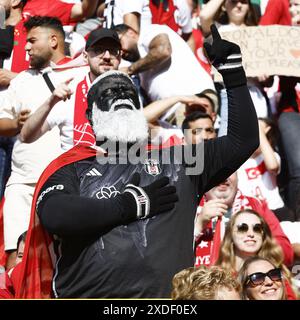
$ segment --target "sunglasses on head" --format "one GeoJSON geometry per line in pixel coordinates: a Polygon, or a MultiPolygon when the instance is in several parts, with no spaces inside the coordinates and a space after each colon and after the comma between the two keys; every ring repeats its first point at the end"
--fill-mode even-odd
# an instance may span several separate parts
{"type": "MultiPolygon", "coordinates": [[[[237,232],[240,233],[244,233],[248,232],[249,228],[250,228],[248,224],[244,223],[240,223],[242,224],[237,225],[237,232]]],[[[252,225],[252,229],[254,233],[262,234],[264,230],[263,227],[263,225],[259,223],[252,225]]]]}
{"type": "Polygon", "coordinates": [[[267,273],[259,272],[254,273],[248,276],[246,282],[245,280],[245,284],[246,286],[250,284],[253,286],[257,286],[262,284],[265,282],[265,278],[267,277],[273,281],[280,281],[282,280],[282,276],[281,269],[279,268],[276,268],[269,270],[267,273]]]}

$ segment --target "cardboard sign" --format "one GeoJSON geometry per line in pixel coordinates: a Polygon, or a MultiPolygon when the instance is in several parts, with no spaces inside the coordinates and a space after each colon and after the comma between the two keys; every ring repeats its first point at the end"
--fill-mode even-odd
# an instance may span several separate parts
{"type": "Polygon", "coordinates": [[[270,26],[242,27],[233,31],[221,32],[222,38],[236,43],[241,47],[243,63],[247,76],[252,77],[263,75],[273,75],[300,76],[300,27],[294,27],[275,25],[270,26]]]}

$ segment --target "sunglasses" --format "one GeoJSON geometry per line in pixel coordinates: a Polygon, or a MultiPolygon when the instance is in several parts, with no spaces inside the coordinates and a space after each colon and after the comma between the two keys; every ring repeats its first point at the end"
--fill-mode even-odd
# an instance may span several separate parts
{"type": "Polygon", "coordinates": [[[261,285],[265,282],[265,278],[267,277],[273,281],[280,281],[282,280],[282,276],[281,269],[279,268],[276,268],[269,270],[267,273],[259,272],[254,273],[248,276],[246,282],[245,280],[245,284],[246,286],[250,284],[255,287],[256,286],[261,285]]]}
{"type": "MultiPolygon", "coordinates": [[[[243,234],[248,232],[249,228],[250,228],[248,224],[244,223],[240,223],[242,224],[237,225],[237,232],[243,234]]],[[[264,230],[263,225],[259,223],[258,223],[252,226],[252,228],[253,232],[258,234],[262,234],[264,230]]]]}
{"type": "Polygon", "coordinates": [[[89,51],[91,51],[95,53],[98,56],[102,57],[107,52],[105,51],[109,51],[110,55],[117,57],[118,56],[121,54],[121,50],[117,48],[111,47],[113,48],[110,48],[102,46],[96,46],[89,49],[89,51]]]}

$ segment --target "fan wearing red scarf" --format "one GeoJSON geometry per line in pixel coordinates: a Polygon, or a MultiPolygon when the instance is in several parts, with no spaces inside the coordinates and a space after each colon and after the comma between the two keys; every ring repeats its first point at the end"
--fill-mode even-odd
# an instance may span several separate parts
{"type": "Polygon", "coordinates": [[[288,266],[292,266],[294,257],[293,249],[290,242],[281,227],[279,221],[273,212],[270,210],[265,202],[252,197],[245,196],[238,190],[237,181],[237,174],[235,173],[221,183],[210,190],[205,194],[204,199],[198,211],[195,230],[196,242],[196,249],[195,247],[196,256],[195,265],[213,265],[218,257],[219,247],[224,234],[225,224],[230,220],[232,215],[241,210],[248,209],[254,210],[264,218],[270,229],[273,236],[281,247],[284,255],[284,263],[288,266]]]}
{"type": "Polygon", "coordinates": [[[95,149],[78,145],[51,163],[41,177],[35,192],[29,231],[26,241],[20,282],[16,291],[17,298],[47,298],[51,296],[62,298],[170,298],[172,277],[179,271],[194,264],[193,235],[195,215],[199,197],[230,175],[251,155],[258,145],[258,130],[256,114],[248,91],[239,46],[224,40],[212,26],[213,44],[205,46],[208,54],[221,73],[228,92],[229,110],[228,135],[195,145],[175,146],[159,150],[155,153],[142,152],[148,137],[148,129],[134,84],[125,73],[109,70],[94,81],[88,93],[87,117],[90,122],[96,137],[97,145],[102,148],[102,153],[97,155],[95,149]],[[135,149],[139,162],[132,161],[130,151],[141,145],[141,149],[135,149]],[[194,162],[182,155],[193,155],[194,162]]]}

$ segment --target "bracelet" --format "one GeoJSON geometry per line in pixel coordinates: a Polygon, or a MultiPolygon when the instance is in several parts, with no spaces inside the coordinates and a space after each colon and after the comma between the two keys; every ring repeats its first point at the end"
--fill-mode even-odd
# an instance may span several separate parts
{"type": "Polygon", "coordinates": [[[144,190],[143,189],[132,184],[128,184],[125,189],[124,192],[129,192],[134,198],[136,202],[137,208],[137,218],[140,219],[144,219],[148,217],[150,213],[150,201],[148,196],[144,190]]]}

